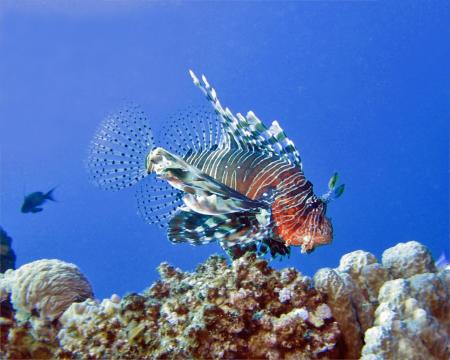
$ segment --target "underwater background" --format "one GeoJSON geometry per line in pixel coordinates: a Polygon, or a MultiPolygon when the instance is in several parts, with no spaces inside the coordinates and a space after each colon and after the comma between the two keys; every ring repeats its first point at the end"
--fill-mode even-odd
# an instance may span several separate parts
{"type": "Polygon", "coordinates": [[[103,117],[130,100],[142,105],[150,120],[155,135],[174,113],[188,106],[208,106],[190,79],[188,69],[206,75],[218,92],[222,102],[234,112],[252,111],[268,125],[276,118],[300,151],[306,176],[314,185],[315,192],[322,195],[327,189],[327,180],[337,170],[347,189],[342,198],[330,204],[327,214],[333,218],[334,242],[305,255],[293,247],[290,258],[273,264],[277,267],[294,266],[308,276],[323,266],[335,267],[343,254],[360,248],[380,256],[383,250],[398,243],[414,239],[426,245],[437,259],[443,251],[449,255],[449,203],[450,5],[446,2],[311,1],[301,2],[115,2],[19,2],[1,1],[0,6],[0,224],[12,238],[18,266],[42,258],[56,258],[77,264],[90,281],[98,298],[140,291],[158,278],[155,267],[164,260],[185,270],[192,270],[214,252],[225,254],[217,244],[194,247],[187,244],[172,245],[166,238],[165,230],[145,223],[137,214],[133,188],[114,193],[99,190],[90,183],[84,165],[90,140],[103,117]],[[56,203],[45,203],[42,213],[24,215],[20,210],[24,196],[34,191],[47,191],[55,186],[56,203]]]}

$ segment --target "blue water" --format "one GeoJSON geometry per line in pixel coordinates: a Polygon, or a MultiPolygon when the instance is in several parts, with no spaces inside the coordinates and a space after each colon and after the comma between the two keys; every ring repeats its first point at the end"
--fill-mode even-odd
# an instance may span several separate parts
{"type": "Polygon", "coordinates": [[[137,216],[133,189],[115,193],[102,191],[89,184],[83,163],[90,140],[102,117],[128,99],[143,104],[155,131],[166,122],[170,114],[186,106],[207,104],[199,90],[192,85],[187,69],[205,74],[217,90],[221,101],[235,112],[254,111],[267,125],[276,118],[300,151],[306,175],[319,195],[325,192],[328,179],[336,169],[347,186],[343,197],[330,205],[328,213],[333,219],[335,234],[334,243],[305,256],[295,247],[290,258],[275,266],[294,266],[310,276],[319,267],[335,267],[343,254],[358,249],[370,251],[379,257],[384,249],[400,242],[415,239],[427,245],[437,258],[443,251],[449,252],[449,201],[450,7],[446,1],[378,2],[374,1],[272,2],[115,2],[43,3],[3,1],[0,6],[0,72],[1,206],[0,223],[12,238],[18,265],[42,258],[57,258],[77,264],[90,280],[98,298],[141,290],[157,279],[156,266],[164,260],[189,271],[211,254],[222,251],[216,244],[199,247],[169,244],[163,230],[145,223],[137,216]],[[20,209],[24,195],[34,191],[46,191],[55,186],[57,203],[45,203],[43,213],[22,215],[20,209]]]}

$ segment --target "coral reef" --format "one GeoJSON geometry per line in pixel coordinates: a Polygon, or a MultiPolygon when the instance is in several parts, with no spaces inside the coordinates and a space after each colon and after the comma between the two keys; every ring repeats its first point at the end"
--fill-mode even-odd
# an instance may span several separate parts
{"type": "Polygon", "coordinates": [[[374,255],[363,251],[356,251],[342,256],[338,269],[321,269],[314,275],[314,285],[320,291],[328,295],[328,303],[342,331],[346,350],[345,357],[356,358],[362,353],[363,359],[390,359],[394,358],[423,359],[438,359],[450,357],[449,326],[450,272],[446,271],[438,273],[430,253],[424,245],[414,241],[401,243],[385,251],[382,256],[382,264],[378,263],[374,255]],[[419,337],[422,341],[416,342],[419,337]]]}
{"type": "Polygon", "coordinates": [[[253,254],[246,254],[228,266],[224,257],[212,256],[193,273],[185,273],[164,263],[158,268],[162,278],[142,294],[131,294],[121,299],[116,295],[99,303],[91,299],[73,304],[51,325],[46,349],[43,345],[41,333],[33,330],[34,322],[27,328],[19,324],[9,329],[6,358],[15,356],[32,357],[30,347],[19,354],[19,344],[36,342],[38,351],[60,358],[112,358],[117,354],[129,358],[229,358],[306,359],[322,357],[341,357],[340,331],[325,301],[326,297],[311,287],[311,279],[303,276],[292,268],[277,271],[270,268],[265,260],[259,259],[253,254]]]}
{"type": "Polygon", "coordinates": [[[417,274],[428,273],[433,273],[437,271],[435,264],[431,255],[427,248],[423,245],[415,241],[411,241],[407,243],[400,243],[393,247],[385,251],[382,255],[382,266],[388,270],[392,279],[405,278],[411,277],[417,274]]]}
{"type": "MultiPolygon", "coordinates": [[[[3,298],[0,309],[1,344],[0,357],[6,359],[25,358],[100,359],[109,358],[174,359],[236,358],[279,359],[345,358],[380,359],[447,359],[450,355],[450,270],[438,271],[428,250],[418,242],[408,242],[386,250],[380,264],[373,254],[363,251],[356,251],[343,256],[338,267],[319,270],[312,280],[290,267],[277,272],[269,267],[266,261],[250,253],[244,254],[229,265],[223,257],[212,256],[192,273],[184,272],[165,263],[158,268],[162,278],[141,294],[130,294],[121,299],[117,294],[100,302],[90,298],[82,302],[66,303],[57,311],[40,306],[38,313],[31,312],[28,319],[21,317],[18,312],[34,308],[30,304],[13,300],[11,274],[7,288],[4,279],[0,279],[0,294],[3,298]]],[[[47,297],[46,301],[55,303],[61,299],[47,297]]],[[[35,303],[37,297],[22,298],[35,303]]]]}
{"type": "Polygon", "coordinates": [[[450,359],[450,271],[446,270],[436,273],[436,268],[430,253],[424,246],[416,242],[409,242],[400,244],[383,252],[382,261],[383,265],[389,272],[392,280],[385,282],[379,291],[378,300],[379,304],[375,312],[374,326],[367,330],[365,334],[365,345],[362,351],[362,359],[366,360],[385,359],[450,359]]]}
{"type": "Polygon", "coordinates": [[[96,358],[109,358],[118,353],[135,358],[233,358],[304,359],[316,358],[320,356],[337,357],[341,355],[339,346],[340,332],[323,295],[310,287],[310,279],[302,276],[292,268],[278,272],[268,267],[267,262],[247,253],[229,267],[223,257],[213,256],[193,273],[185,273],[164,263],[158,268],[162,279],[141,295],[135,294],[126,296],[120,303],[117,299],[105,300],[100,304],[90,301],[72,305],[61,318],[62,328],[59,337],[64,354],[71,357],[87,355],[82,349],[89,349],[89,356],[96,358]]]}
{"type": "Polygon", "coordinates": [[[338,322],[342,331],[346,348],[345,357],[352,358],[358,358],[363,344],[363,334],[368,328],[372,326],[374,313],[377,305],[378,290],[388,278],[388,273],[376,260],[375,256],[367,252],[359,250],[345,255],[341,258],[339,267],[335,269],[320,269],[314,276],[314,283],[316,288],[320,291],[328,295],[328,302],[336,319],[338,322]]]}
{"type": "Polygon", "coordinates": [[[8,270],[0,278],[0,338],[2,347],[4,346],[9,358],[15,359],[30,358],[46,358],[51,356],[58,345],[55,328],[58,324],[57,320],[66,309],[74,303],[83,301],[94,296],[91,287],[87,280],[75,265],[61,261],[43,259],[26,264],[15,270],[8,270]]]}
{"type": "Polygon", "coordinates": [[[399,279],[390,281],[384,284],[380,290],[379,299],[380,304],[376,310],[374,326],[367,331],[365,335],[366,344],[363,349],[362,358],[367,360],[383,358],[390,359],[449,359],[449,336],[450,314],[448,290],[449,274],[434,274],[426,273],[414,276],[409,279],[399,279]],[[427,287],[429,291],[422,291],[427,287]]]}
{"type": "Polygon", "coordinates": [[[16,256],[11,246],[12,244],[12,239],[0,225],[0,273],[4,273],[7,269],[15,269],[16,256]]]}
{"type": "Polygon", "coordinates": [[[16,312],[14,317],[19,320],[25,320],[33,315],[42,319],[51,321],[59,317],[73,302],[80,302],[93,296],[91,285],[75,265],[57,260],[51,260],[43,259],[26,264],[15,270],[8,270],[0,280],[0,294],[6,292],[10,294],[12,304],[16,312]]]}

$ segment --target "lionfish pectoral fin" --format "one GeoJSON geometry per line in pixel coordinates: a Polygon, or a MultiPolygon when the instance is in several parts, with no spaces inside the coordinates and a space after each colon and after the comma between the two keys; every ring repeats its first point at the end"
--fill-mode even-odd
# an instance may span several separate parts
{"type": "Polygon", "coordinates": [[[216,240],[223,241],[234,241],[238,238],[232,240],[232,236],[243,230],[245,226],[237,221],[238,216],[235,214],[211,215],[206,215],[197,213],[186,207],[181,207],[172,218],[169,223],[168,237],[171,242],[176,243],[186,242],[192,245],[196,245],[207,244],[216,240]]]}
{"type": "Polygon", "coordinates": [[[138,106],[130,105],[124,107],[119,111],[108,116],[101,123],[90,145],[86,162],[87,169],[90,175],[91,181],[96,185],[103,189],[110,190],[119,190],[134,185],[148,175],[146,164],[146,158],[153,147],[153,136],[147,118],[142,110],[138,106]]]}
{"type": "Polygon", "coordinates": [[[290,247],[283,242],[275,238],[270,225],[270,214],[265,208],[260,211],[252,214],[246,213],[246,225],[241,231],[219,241],[220,246],[234,259],[241,256],[244,252],[251,251],[255,252],[259,256],[264,257],[265,255],[270,254],[271,258],[290,256],[290,247]]]}
{"type": "Polygon", "coordinates": [[[237,245],[241,246],[253,243],[258,245],[263,241],[271,236],[270,217],[270,212],[263,208],[256,211],[249,211],[231,214],[228,215],[234,228],[238,230],[220,240],[221,247],[225,250],[237,245]]]}
{"type": "Polygon", "coordinates": [[[330,179],[328,183],[328,188],[329,188],[328,192],[321,196],[321,200],[326,203],[335,200],[340,197],[341,197],[344,192],[345,188],[345,184],[342,184],[336,187],[339,177],[337,172],[335,172],[330,179]]]}

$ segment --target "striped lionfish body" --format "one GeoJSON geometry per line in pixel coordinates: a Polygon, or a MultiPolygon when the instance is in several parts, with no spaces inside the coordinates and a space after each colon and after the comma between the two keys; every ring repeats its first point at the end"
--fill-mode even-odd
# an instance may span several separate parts
{"type": "Polygon", "coordinates": [[[270,250],[272,256],[288,254],[292,245],[302,246],[302,252],[311,252],[316,246],[330,243],[333,235],[331,222],[326,216],[327,202],[342,195],[343,185],[336,187],[337,173],[329,181],[329,192],[320,198],[314,194],[312,184],[305,179],[299,153],[275,120],[268,129],[251,111],[245,116],[239,114],[233,115],[228,108],[222,108],[215,91],[203,76],[201,82],[191,70],[192,79],[213,106],[214,112],[192,111],[182,117],[165,131],[166,146],[154,147],[151,132],[144,114],[136,108],[126,109],[106,119],[102,124],[91,146],[88,167],[95,183],[106,189],[119,189],[138,183],[142,184],[137,194],[140,213],[149,222],[168,226],[168,239],[174,243],[187,242],[195,245],[209,243],[217,240],[224,249],[253,245],[270,250]]]}

